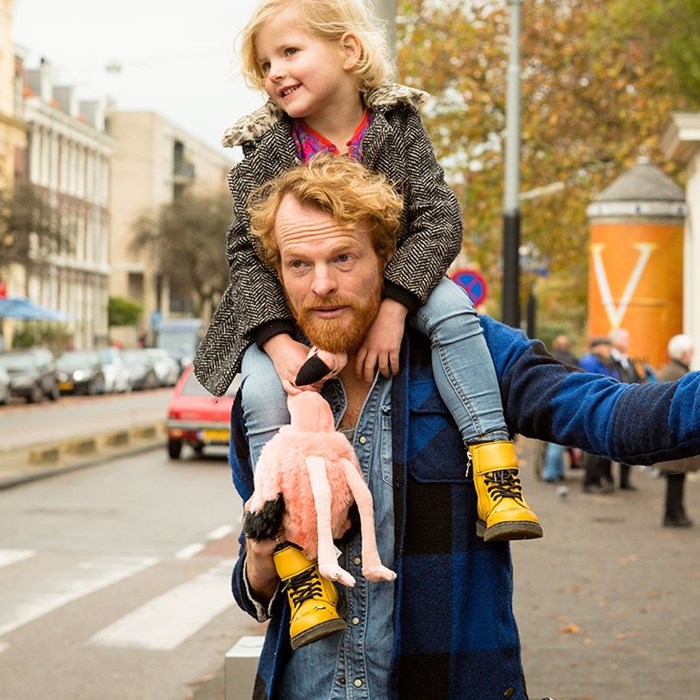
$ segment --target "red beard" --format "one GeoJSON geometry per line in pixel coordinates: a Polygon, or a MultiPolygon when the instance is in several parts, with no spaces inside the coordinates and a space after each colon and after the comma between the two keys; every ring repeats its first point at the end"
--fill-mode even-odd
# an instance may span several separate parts
{"type": "Polygon", "coordinates": [[[376,318],[381,300],[381,296],[379,290],[369,295],[363,302],[337,297],[328,298],[316,303],[305,303],[300,309],[295,311],[296,319],[300,327],[312,343],[317,347],[333,353],[344,352],[352,354],[359,350],[371,325],[376,318]],[[345,317],[338,319],[319,319],[312,314],[313,309],[341,306],[347,307],[345,317]],[[352,317],[347,319],[347,308],[352,312],[352,317]]]}

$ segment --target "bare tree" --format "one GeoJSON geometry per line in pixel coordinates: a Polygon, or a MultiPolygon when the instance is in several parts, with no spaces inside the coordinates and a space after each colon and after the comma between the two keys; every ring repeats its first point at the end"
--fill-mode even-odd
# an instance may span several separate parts
{"type": "Polygon", "coordinates": [[[130,247],[135,252],[146,252],[153,257],[159,275],[169,279],[172,288],[178,289],[180,294],[191,294],[195,315],[202,317],[206,308],[214,305],[228,284],[228,269],[225,258],[225,236],[232,217],[229,198],[221,195],[198,196],[186,194],[169,204],[162,206],[158,212],[142,212],[132,226],[134,235],[130,247]]]}
{"type": "Polygon", "coordinates": [[[45,266],[51,255],[59,253],[70,253],[73,249],[74,232],[59,208],[51,203],[49,193],[45,190],[25,181],[17,181],[13,188],[6,187],[0,191],[0,270],[14,264],[22,265],[31,271],[45,266]]]}

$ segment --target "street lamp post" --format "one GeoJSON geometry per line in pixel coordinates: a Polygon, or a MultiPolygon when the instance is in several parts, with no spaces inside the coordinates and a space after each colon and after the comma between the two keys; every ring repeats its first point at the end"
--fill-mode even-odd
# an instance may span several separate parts
{"type": "Polygon", "coordinates": [[[503,223],[503,279],[502,302],[502,321],[507,324],[516,328],[520,327],[520,302],[519,297],[520,277],[519,258],[520,234],[519,184],[520,136],[520,7],[522,0],[507,0],[510,11],[510,52],[507,79],[506,123],[505,187],[503,223]]]}

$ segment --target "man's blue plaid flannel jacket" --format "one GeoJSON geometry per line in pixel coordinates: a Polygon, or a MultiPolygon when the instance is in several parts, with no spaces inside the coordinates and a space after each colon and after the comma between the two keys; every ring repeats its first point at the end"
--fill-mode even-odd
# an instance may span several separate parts
{"type": "MultiPolygon", "coordinates": [[[[457,430],[439,396],[432,377],[428,339],[410,331],[402,353],[402,369],[392,386],[392,432],[395,487],[397,581],[391,687],[394,699],[489,700],[496,698],[527,699],[517,628],[512,609],[511,559],[508,544],[486,544],[475,536],[476,500],[472,481],[465,478],[465,452],[457,430]]],[[[507,423],[511,432],[572,446],[630,464],[650,464],[700,453],[700,373],[691,373],[677,383],[629,385],[557,364],[537,341],[530,341],[520,332],[483,316],[481,322],[498,376],[507,423]]],[[[254,698],[271,698],[289,653],[287,604],[279,595],[259,663],[254,698]]],[[[234,483],[244,502],[251,496],[253,485],[240,406],[234,406],[231,458],[234,483]]],[[[243,587],[244,542],[232,576],[233,593],[239,605],[251,615],[256,615],[243,587]]]]}

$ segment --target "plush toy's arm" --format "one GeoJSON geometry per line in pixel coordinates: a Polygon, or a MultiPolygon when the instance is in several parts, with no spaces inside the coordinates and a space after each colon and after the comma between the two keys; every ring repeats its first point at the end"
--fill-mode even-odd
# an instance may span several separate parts
{"type": "Polygon", "coordinates": [[[355,585],[355,579],[338,564],[332,537],[331,512],[331,491],[327,476],[325,460],[319,456],[308,456],[305,460],[315,504],[317,516],[318,553],[318,563],[321,574],[330,580],[334,580],[346,586],[351,587],[355,585]]]}

